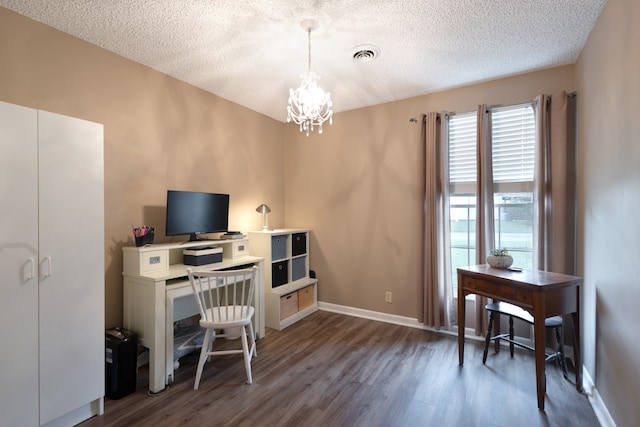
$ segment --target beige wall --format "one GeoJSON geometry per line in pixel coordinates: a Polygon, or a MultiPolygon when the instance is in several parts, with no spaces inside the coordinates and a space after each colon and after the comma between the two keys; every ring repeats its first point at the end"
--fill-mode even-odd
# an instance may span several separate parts
{"type": "Polygon", "coordinates": [[[122,323],[122,246],[132,245],[131,224],[157,226],[156,242],[164,241],[164,208],[167,189],[179,189],[231,193],[230,228],[242,230],[259,229],[261,217],[254,208],[267,199],[273,210],[270,219],[272,224],[282,227],[284,219],[283,125],[274,120],[229,102],[65,34],[0,8],[0,100],[94,121],[104,124],[105,190],[105,264],[106,327],[114,326],[122,323]]]}
{"type": "Polygon", "coordinates": [[[640,269],[640,222],[637,217],[640,209],[640,75],[640,3],[636,0],[609,0],[600,17],[576,66],[579,91],[580,187],[579,247],[583,248],[581,269],[585,277],[583,341],[585,367],[594,375],[593,379],[600,395],[617,426],[639,425],[640,407],[637,403],[640,392],[640,343],[638,339],[640,292],[637,276],[640,269]]]}
{"type": "Polygon", "coordinates": [[[431,111],[474,111],[478,104],[511,104],[529,101],[539,94],[575,90],[574,67],[571,65],[524,75],[337,114],[333,125],[326,127],[323,134],[307,137],[294,126],[286,127],[285,172],[286,223],[290,225],[310,227],[313,231],[311,242],[311,267],[317,272],[319,280],[319,299],[325,302],[415,318],[417,314],[416,290],[420,276],[423,149],[420,144],[421,114],[431,111]],[[393,292],[393,304],[384,303],[385,291],[393,292]],[[409,122],[410,118],[418,118],[418,123],[409,122]]]}

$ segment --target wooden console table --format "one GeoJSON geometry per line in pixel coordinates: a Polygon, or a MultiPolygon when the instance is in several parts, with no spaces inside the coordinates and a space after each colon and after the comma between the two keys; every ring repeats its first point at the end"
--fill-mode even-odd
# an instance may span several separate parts
{"type": "Polygon", "coordinates": [[[493,268],[488,265],[477,265],[458,269],[458,336],[459,364],[464,365],[464,347],[466,294],[475,294],[515,304],[530,312],[534,319],[534,335],[538,409],[544,410],[546,387],[545,364],[545,318],[558,315],[572,314],[575,341],[574,346],[574,354],[576,385],[577,390],[582,391],[582,365],[580,357],[580,316],[579,312],[580,288],[583,280],[579,277],[556,273],[534,270],[526,270],[519,272],[493,268]]]}

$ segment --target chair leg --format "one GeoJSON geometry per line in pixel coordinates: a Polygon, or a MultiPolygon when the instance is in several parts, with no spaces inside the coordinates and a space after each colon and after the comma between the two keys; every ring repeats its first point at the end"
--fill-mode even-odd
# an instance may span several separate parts
{"type": "Polygon", "coordinates": [[[194,390],[198,390],[199,384],[201,378],[204,365],[209,356],[208,353],[211,348],[212,329],[207,328],[205,334],[199,358],[194,386],[194,390]]]}
{"type": "Polygon", "coordinates": [[[245,326],[242,326],[241,336],[243,351],[245,366],[247,378],[247,384],[252,384],[251,363],[251,358],[252,356],[249,351],[247,339],[247,331],[245,326]]]}
{"type": "Polygon", "coordinates": [[[510,351],[510,355],[513,359],[514,355],[514,336],[515,338],[514,331],[514,325],[513,316],[509,316],[509,325],[510,351]]]}
{"type": "Polygon", "coordinates": [[[493,331],[494,351],[498,354],[500,351],[500,341],[503,335],[501,332],[501,316],[499,312],[493,312],[494,317],[493,322],[493,331]]]}
{"type": "Polygon", "coordinates": [[[251,352],[253,356],[253,357],[257,357],[257,351],[256,346],[255,335],[252,323],[250,321],[249,326],[250,336],[251,348],[251,352]]]}
{"type": "Polygon", "coordinates": [[[562,326],[554,328],[558,346],[558,351],[560,355],[560,362],[563,373],[564,378],[568,380],[569,379],[566,361],[562,339],[562,335],[560,331],[561,327],[562,326]]]}
{"type": "Polygon", "coordinates": [[[206,359],[206,362],[208,362],[212,360],[211,351],[216,338],[216,332],[215,330],[211,330],[210,338],[209,341],[207,349],[207,353],[209,353],[206,359]]]}
{"type": "Polygon", "coordinates": [[[491,334],[494,317],[494,312],[490,312],[490,313],[487,332],[485,340],[485,344],[483,354],[483,364],[487,363],[486,362],[488,351],[489,346],[491,338],[491,334]]]}

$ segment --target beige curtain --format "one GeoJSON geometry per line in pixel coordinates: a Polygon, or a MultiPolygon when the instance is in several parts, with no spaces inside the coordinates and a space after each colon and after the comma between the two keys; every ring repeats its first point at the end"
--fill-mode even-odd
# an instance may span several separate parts
{"type": "Polygon", "coordinates": [[[447,164],[448,150],[444,150],[440,117],[438,113],[432,112],[423,116],[421,139],[424,149],[424,199],[423,222],[424,226],[423,243],[423,279],[418,287],[418,321],[436,329],[450,328],[450,308],[453,304],[446,278],[450,274],[448,241],[446,237],[448,233],[449,216],[448,207],[445,195],[448,169],[447,164]]]}
{"type": "Polygon", "coordinates": [[[551,96],[541,95],[536,98],[534,108],[537,120],[536,139],[535,189],[534,198],[537,211],[536,238],[534,242],[534,264],[538,269],[568,274],[576,274],[576,178],[575,95],[568,96],[564,91],[551,96]]]}
{"type": "MultiPolygon", "coordinates": [[[[495,238],[494,223],[494,209],[492,160],[491,119],[487,105],[478,106],[477,119],[477,181],[476,221],[476,264],[485,264],[487,256],[494,247],[495,238]]],[[[487,327],[488,317],[485,308],[487,298],[476,295],[475,304],[475,335],[484,335],[487,327]]]]}

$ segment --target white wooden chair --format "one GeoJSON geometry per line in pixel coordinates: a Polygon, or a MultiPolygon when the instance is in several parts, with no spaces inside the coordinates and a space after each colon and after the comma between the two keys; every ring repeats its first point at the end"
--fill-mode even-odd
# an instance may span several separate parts
{"type": "Polygon", "coordinates": [[[257,356],[255,337],[252,321],[255,311],[252,305],[255,283],[257,279],[258,267],[246,269],[221,271],[192,271],[191,267],[187,271],[191,284],[194,296],[198,304],[201,318],[198,324],[206,330],[199,358],[194,386],[195,391],[198,388],[205,362],[209,360],[210,356],[243,353],[248,385],[252,383],[251,364],[252,357],[257,356]],[[243,349],[236,349],[212,351],[212,344],[216,337],[222,338],[236,336],[239,329],[243,349]],[[223,333],[216,333],[222,329],[223,333]]]}

